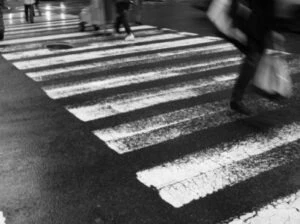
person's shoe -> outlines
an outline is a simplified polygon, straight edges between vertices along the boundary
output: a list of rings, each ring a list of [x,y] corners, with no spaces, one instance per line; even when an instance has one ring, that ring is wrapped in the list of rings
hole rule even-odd
[[[247,115],[248,115],[248,116],[252,114],[252,113],[242,102],[238,101],[231,101],[230,104],[230,108],[235,111],[242,114]]]
[[[134,35],[132,33],[130,34],[125,37],[125,41],[134,41],[135,39]]]

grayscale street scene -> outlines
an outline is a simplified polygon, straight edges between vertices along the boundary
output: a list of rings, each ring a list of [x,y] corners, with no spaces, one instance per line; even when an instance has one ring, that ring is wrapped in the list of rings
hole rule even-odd
[[[269,35],[263,25],[259,37],[251,39],[251,34],[246,33],[247,41],[241,48],[224,33],[218,32],[207,13],[212,1],[202,0],[149,0],[131,2],[128,9],[112,0],[64,0],[29,2],[18,0],[7,0],[2,3],[3,23],[0,28],[3,36],[0,47],[0,224],[237,224],[300,224],[300,2],[290,0],[290,5],[277,5],[275,26],[280,30]],[[266,50],[283,64],[277,68],[288,72],[289,83],[276,94],[267,94],[257,89],[254,78]],[[250,8],[249,21],[261,12],[249,3],[244,3]],[[269,11],[261,10],[266,18]],[[257,24],[268,24],[260,19]],[[264,46],[266,38],[273,36]]]

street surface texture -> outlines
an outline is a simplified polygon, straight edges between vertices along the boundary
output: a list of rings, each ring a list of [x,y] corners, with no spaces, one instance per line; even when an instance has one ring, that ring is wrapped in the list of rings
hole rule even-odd
[[[233,113],[228,106],[228,100],[243,57],[231,44],[214,35],[203,13],[190,7],[187,1],[145,2],[143,25],[132,25],[136,41],[124,41],[124,36],[118,37],[111,35],[113,30],[110,24],[96,32],[89,26],[85,32],[78,32],[78,13],[87,4],[83,1],[68,1],[64,2],[41,2],[43,16],[35,18],[35,23],[26,24],[21,8],[5,15],[6,31],[4,41],[0,42],[1,59],[0,130],[1,147],[0,156],[0,224],[86,224],[90,223],[117,224],[202,224],[210,223],[253,224],[263,223],[278,224],[300,224],[300,107],[299,48],[300,38],[295,34],[287,34],[287,59],[291,70],[294,86],[292,99],[276,102],[270,101],[255,94],[249,89],[245,102],[255,113],[249,117]],[[65,45],[68,49],[57,49],[56,45]]]

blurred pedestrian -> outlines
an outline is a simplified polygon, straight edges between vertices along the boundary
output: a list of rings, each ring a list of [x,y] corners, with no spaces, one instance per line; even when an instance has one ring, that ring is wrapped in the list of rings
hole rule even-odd
[[[4,4],[4,0],[0,0],[0,41],[4,39],[4,35],[5,29],[3,18],[3,10],[5,6]]]
[[[246,55],[243,63],[240,69],[240,73],[238,77],[234,86],[230,102],[231,109],[235,111],[243,114],[250,115],[251,111],[244,105],[242,101],[246,88],[255,75],[258,65],[267,46],[268,41],[270,41],[271,35],[270,36],[271,31],[274,27],[274,20],[275,4],[274,0],[250,0],[249,6],[251,10],[250,14],[245,24],[248,24],[244,27],[241,27],[241,30],[245,33],[247,37],[246,50],[244,51]],[[238,4],[240,0],[232,0],[234,4]]]
[[[39,1],[41,0],[35,0],[35,5],[34,3],[36,10],[37,8],[37,10],[39,14],[40,17],[42,15],[39,5]]]
[[[142,12],[143,4],[143,0],[135,0],[135,23],[138,25],[142,25]]]
[[[116,0],[116,11],[117,15],[115,23],[115,32],[118,34],[121,32],[119,31],[121,23],[124,27],[127,34],[127,35],[125,38],[126,41],[133,41],[135,38],[131,30],[128,20],[128,12],[130,7],[131,6],[129,5],[133,3],[129,0]]]
[[[24,4],[25,18],[26,21],[32,23],[34,22],[34,8],[35,0],[24,0]]]

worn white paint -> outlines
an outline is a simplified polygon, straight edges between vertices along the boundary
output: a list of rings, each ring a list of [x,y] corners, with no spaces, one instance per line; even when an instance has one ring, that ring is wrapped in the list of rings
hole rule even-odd
[[[78,118],[83,121],[89,121],[101,118],[103,118],[115,115],[140,109],[164,103],[168,102],[172,102],[178,100],[188,99],[194,97],[228,88],[233,84],[233,80],[225,82],[218,82],[211,78],[200,78],[200,79],[178,83],[179,84],[171,84],[160,87],[157,87],[149,89],[127,93],[115,95],[86,105],[72,106],[66,106],[67,110],[73,114]],[[231,73],[229,76],[234,77]]]
[[[57,27],[45,27],[33,29],[14,30],[10,31],[5,31],[5,35],[8,36],[15,35],[19,35],[24,34],[24,35],[32,33],[36,33],[48,31],[55,31],[62,30],[73,29],[77,29],[78,27],[78,25],[76,24],[74,25],[65,25]]]
[[[194,38],[190,39],[171,41],[162,43],[158,43],[150,44],[139,46],[132,46],[124,48],[120,48],[104,50],[100,50],[89,52],[77,53],[60,56],[56,56],[39,59],[27,60],[15,62],[14,65],[21,70],[51,66],[55,65],[59,65],[72,62],[77,62],[85,60],[91,60],[114,56],[118,56],[135,53],[146,53],[150,51],[156,50],[160,50],[178,47],[185,47],[198,44],[213,42],[204,38]],[[235,49],[230,43],[219,44],[210,46],[196,47],[190,51],[197,49],[203,51],[208,51],[212,52],[215,50],[231,50]],[[188,49],[185,50],[188,51]]]
[[[6,222],[6,217],[5,219],[4,215],[2,211],[0,211],[0,224],[5,224]]]
[[[123,51],[128,50],[129,50],[130,53],[131,47],[128,47],[128,42],[124,42],[124,40],[123,39],[113,40],[110,39],[110,41],[103,41],[99,42],[87,43],[86,46],[76,47],[71,49],[65,50],[56,51],[52,51],[46,48],[33,50],[29,50],[24,52],[17,52],[5,54],[2,55],[8,60],[13,60],[28,59],[31,57],[46,56],[57,55],[68,52],[76,52],[77,54],[84,51],[90,50],[94,50],[98,48],[111,47],[120,47],[118,48],[124,47]],[[174,34],[166,34],[156,35],[148,37],[140,37],[135,40],[135,44],[148,42],[153,41],[170,41],[174,39],[182,37],[187,37],[176,33]],[[116,52],[117,54],[117,49]]]
[[[300,191],[298,191],[286,197],[280,198],[259,209],[259,210],[244,214],[226,223],[233,224],[300,224]]]
[[[55,40],[69,38],[80,37],[89,36],[92,34],[88,32],[76,32],[74,33],[63,34],[53,35],[41,36],[37,37],[23,38],[9,40],[5,40],[0,42],[0,47],[12,44],[17,44],[34,42],[36,41]],[[134,31],[138,30],[151,29],[156,29],[156,28],[152,26],[148,26],[144,25],[145,26],[138,26],[132,27],[133,32]],[[111,32],[113,31],[112,29],[108,29],[107,32]],[[119,30],[124,31],[124,27]]]
[[[88,73],[95,72],[99,72],[105,70],[120,68],[127,66],[137,66],[137,65],[150,63],[159,62],[163,60],[189,57],[195,55],[205,55],[214,53],[218,53],[232,51],[232,47],[230,46],[227,48],[220,48],[216,47],[215,49],[206,50],[204,49],[208,47],[203,47],[188,49],[175,50],[171,50],[167,52],[146,54],[138,56],[130,56],[119,59],[119,58],[98,62],[83,64],[68,66],[65,65],[60,67],[45,69],[39,71],[27,72],[26,75],[36,81],[44,81],[59,78],[67,77],[71,76],[84,75],[88,70]]]
[[[74,19],[72,20],[55,21],[51,21],[43,23],[22,24],[18,24],[10,25],[5,27],[5,31],[9,31],[26,30],[42,28],[49,27],[54,27],[68,25],[72,25],[79,24],[79,20],[78,19]]]
[[[94,134],[108,145],[112,149],[121,154],[128,153],[161,143],[180,137],[210,128],[225,124],[231,122],[233,122],[237,119],[243,117],[243,115],[236,114],[228,117],[229,111],[228,100],[224,100],[220,102],[208,103],[178,110],[139,120],[132,122],[121,124],[120,125],[103,129],[95,130]],[[263,99],[247,99],[247,103],[254,108],[255,106],[261,110],[274,110],[280,108],[279,104],[272,103]]]
[[[192,64],[181,65],[163,69],[153,69],[142,72],[133,72],[129,74],[117,74],[113,76],[101,76],[94,79],[88,79],[83,81],[72,83],[60,84],[56,85],[44,86],[43,89],[47,94],[50,98],[56,99],[63,98],[86,93],[94,91],[101,90],[142,83],[152,81],[175,77],[188,75],[188,74],[197,72],[201,72],[238,65],[240,64],[240,58],[235,57],[218,61],[210,61],[206,63]],[[232,77],[226,76],[228,79],[232,79]]]
[[[268,155],[268,160],[256,158],[257,164],[253,167],[247,169],[239,162],[267,153],[276,148],[300,139],[300,123],[294,123],[283,127],[271,130],[268,134],[256,134],[247,137],[243,140],[233,144],[225,143],[209,149],[189,155],[171,162],[166,163],[137,173],[137,179],[150,188],[151,185],[157,189],[161,198],[175,207],[180,207],[193,201],[211,194],[228,186],[232,186],[240,182],[272,169],[290,162],[289,159],[278,159],[278,155]]]

